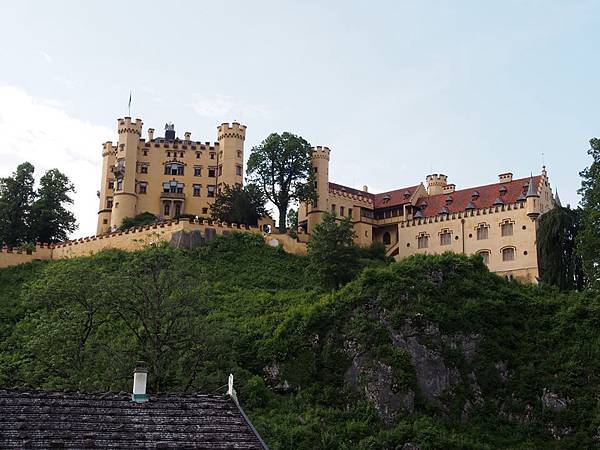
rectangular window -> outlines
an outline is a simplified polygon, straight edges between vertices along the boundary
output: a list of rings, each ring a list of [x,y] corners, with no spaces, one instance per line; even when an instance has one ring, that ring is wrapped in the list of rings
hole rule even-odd
[[[354,209],[350,208],[348,210],[348,217],[351,218],[353,217],[353,210]]]
[[[208,208],[204,207],[203,209],[202,207],[202,214],[207,214],[208,212]]]
[[[214,185],[210,185],[208,186],[207,187],[208,197],[214,197],[215,195],[215,187]]]
[[[236,165],[236,175],[238,176],[242,176],[242,167],[238,165],[237,167]]]
[[[111,197],[107,197],[106,202],[106,208],[110,209],[111,208],[113,207],[113,198]]]
[[[114,180],[110,180],[109,182],[108,180],[108,189],[112,189],[110,190],[114,189]]]
[[[510,247],[502,250],[502,257],[503,261],[513,261],[515,258],[515,249],[511,247]]]
[[[214,160],[215,158],[215,153],[212,153],[211,151],[210,155],[210,159]]]
[[[477,240],[483,240],[488,239],[488,227],[486,226],[481,226],[477,228]]]
[[[200,152],[196,152],[196,159],[200,159],[201,158],[201,154]]]
[[[224,175],[223,174],[223,168],[221,164],[218,168],[219,177],[220,176]]]
[[[143,154],[144,156],[148,156],[148,151],[147,150],[143,150]]]
[[[122,178],[118,178],[117,181],[117,186],[116,190],[120,191],[121,190],[123,189],[123,180]]]
[[[164,205],[164,210],[163,212],[165,216],[169,216],[170,214],[170,202],[165,202]]]
[[[175,202],[175,217],[177,217],[181,215],[182,210],[182,206],[181,202]]]
[[[168,175],[184,175],[184,165],[180,163],[173,163],[169,164],[165,164],[165,174]]]
[[[428,236],[424,235],[422,235],[418,237],[418,247],[419,249],[428,248]]]
[[[138,186],[138,193],[141,194],[146,194],[147,192],[147,183],[139,183]]]
[[[237,152],[237,157],[241,159],[242,157],[242,152],[243,151],[239,150]]]
[[[216,168],[214,167],[209,167],[208,170],[208,177],[214,178],[215,176],[216,178]]]
[[[451,243],[451,233],[449,232],[445,232],[440,234],[440,244],[443,245],[450,245]]]
[[[501,235],[504,236],[509,236],[513,235],[513,225],[514,224],[506,222],[508,223],[503,223],[501,226]]]
[[[201,176],[201,167],[194,167],[194,176]]]
[[[333,204],[331,206],[331,213],[335,214],[336,212],[336,206],[337,205]]]
[[[340,216],[344,216],[345,214],[345,208],[344,206],[340,206]]]
[[[194,184],[193,187],[193,196],[199,197],[201,194],[201,185],[199,184]]]
[[[145,164],[140,166],[140,173],[145,174],[149,173],[148,172],[148,165]]]
[[[313,166],[314,172],[314,173],[318,173],[318,168],[316,165],[314,168]]]

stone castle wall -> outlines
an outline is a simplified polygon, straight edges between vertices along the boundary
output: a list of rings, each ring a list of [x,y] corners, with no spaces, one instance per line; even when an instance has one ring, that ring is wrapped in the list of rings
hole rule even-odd
[[[262,230],[258,227],[249,227],[242,225],[221,223],[214,221],[189,219],[179,219],[136,228],[120,232],[83,238],[53,245],[37,245],[34,251],[30,254],[21,251],[6,249],[0,250],[0,268],[30,262],[35,260],[62,259],[92,255],[106,249],[119,249],[127,251],[139,250],[150,244],[162,241],[170,241],[174,234],[181,231],[188,232],[198,230],[204,237],[208,234],[225,235],[235,232],[247,232],[263,236]],[[264,240],[270,245],[283,247],[288,253],[301,254],[306,254],[306,244],[299,242],[287,235],[264,234]]]

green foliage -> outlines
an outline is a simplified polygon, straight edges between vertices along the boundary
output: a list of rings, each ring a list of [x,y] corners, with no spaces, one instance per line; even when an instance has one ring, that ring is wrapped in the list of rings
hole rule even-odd
[[[309,278],[315,280],[322,288],[329,289],[338,288],[352,279],[360,268],[357,248],[354,244],[355,233],[349,218],[337,220],[335,214],[325,213],[322,217],[322,221],[315,226],[308,244],[308,259],[307,274]]]
[[[29,163],[24,163],[19,165],[11,177],[0,179],[0,244],[14,247],[20,244],[37,242],[52,243],[65,240],[71,232],[77,228],[75,216],[64,207],[74,202],[69,195],[75,192],[73,184],[69,181],[68,177],[56,169],[49,170],[40,178],[40,185],[37,191],[33,191],[34,179],[34,167]]]
[[[590,166],[579,173],[582,178],[582,184],[581,188],[578,192],[582,196],[581,205],[582,210],[581,217],[581,226],[578,234],[577,247],[577,251],[582,260],[583,270],[590,284],[597,289],[600,288],[600,139],[590,139],[590,148],[587,153],[592,157],[592,162]]]
[[[287,216],[287,220],[288,234],[293,237],[295,238],[297,237],[298,223],[298,210],[291,208],[288,212]]]
[[[122,224],[119,229],[123,231],[132,228],[148,225],[158,222],[158,218],[153,214],[149,212],[145,212],[140,214],[139,214],[132,218],[126,217],[123,219]]]
[[[66,240],[69,234],[77,228],[75,216],[72,212],[66,209],[64,205],[69,205],[74,203],[70,195],[75,192],[74,186],[66,176],[56,169],[53,169],[48,171],[41,177],[35,200],[31,206],[30,216],[30,226],[31,240],[35,242],[52,243]]]
[[[255,184],[248,184],[244,187],[237,185],[233,187],[226,185],[223,190],[218,193],[214,201],[210,206],[210,212],[213,219],[229,223],[243,224],[257,226],[259,219],[267,214],[265,206],[266,201],[263,193]]]
[[[19,165],[14,173],[10,177],[0,178],[0,245],[5,245],[10,247],[14,247],[29,240],[30,213],[31,205],[35,197],[33,186],[34,184],[34,166],[27,162]]]
[[[252,148],[247,167],[247,173],[251,181],[261,189],[267,199],[275,205],[279,212],[279,233],[286,233],[287,211],[291,202],[298,201],[314,200],[316,196],[313,179],[313,173],[311,159],[311,145],[303,138],[288,132],[280,134],[272,133],[259,145]]]
[[[593,448],[600,415],[597,404],[600,368],[600,299],[594,291],[563,293],[549,285],[532,286],[506,281],[488,271],[481,258],[446,254],[432,256],[420,255],[387,265],[383,259],[357,273],[342,289],[325,294],[312,289],[313,279],[303,277],[308,259],[266,246],[260,236],[234,233],[190,252],[155,245],[140,252],[105,251],[90,257],[32,263],[0,270],[0,386],[24,386],[50,389],[131,390],[131,370],[139,358],[150,362],[150,394],[160,390],[175,392],[218,392],[233,372],[238,396],[255,426],[272,449],[396,449],[413,442],[422,449],[570,449]],[[392,392],[399,395],[411,391],[415,393],[414,414],[398,413],[385,425],[373,403],[365,395],[365,383],[352,390],[346,379],[357,355],[374,370],[382,364],[391,368]],[[435,402],[425,401],[412,353],[398,345],[399,340],[410,338],[425,346],[440,345],[429,354],[442,356],[445,364],[458,373],[458,383],[451,393]],[[544,388],[572,399],[568,409],[555,413],[542,407],[540,398]],[[476,405],[470,380],[475,376],[484,402]],[[463,345],[465,335],[475,341],[472,358],[466,358]],[[547,432],[551,428],[572,430],[558,441]],[[463,419],[462,410],[468,399],[474,407],[469,419]],[[506,380],[498,367],[506,367]]]
[[[558,206],[540,217],[537,238],[537,246],[540,263],[540,274],[542,282],[556,286],[562,290],[582,289],[584,285],[584,276],[580,257],[576,252],[577,235],[580,227],[580,211]]]

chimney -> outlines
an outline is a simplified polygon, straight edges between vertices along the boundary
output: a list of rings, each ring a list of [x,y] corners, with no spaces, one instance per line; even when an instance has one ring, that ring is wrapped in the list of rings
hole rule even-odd
[[[453,183],[443,186],[442,191],[443,194],[450,194],[454,192],[455,192],[455,184],[451,184]]]
[[[364,192],[368,192],[368,187],[367,185],[363,185],[362,191]]]
[[[185,132],[184,134],[184,138],[186,141],[190,141],[191,139],[191,132]]]
[[[156,131],[152,128],[149,128],[148,131],[148,141],[152,141],[154,137],[154,131]]]
[[[499,174],[499,181],[500,183],[504,183],[511,182],[513,178],[513,174],[509,172],[507,173],[505,173]]]
[[[147,374],[147,370],[145,362],[141,361],[138,361],[135,368],[134,373],[133,390],[132,397],[132,401],[140,403],[148,401],[148,395],[146,394]]]

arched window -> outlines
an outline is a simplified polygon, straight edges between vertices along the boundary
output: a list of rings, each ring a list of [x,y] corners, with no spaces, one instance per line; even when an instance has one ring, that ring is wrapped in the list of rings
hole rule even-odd
[[[424,233],[422,233],[417,237],[418,241],[418,248],[421,249],[428,248],[428,235]]]
[[[515,248],[513,247],[507,247],[503,249],[502,250],[502,260],[505,261],[513,261],[515,258]]]
[[[386,245],[390,245],[391,243],[391,236],[389,232],[384,232],[383,237],[383,243]]]
[[[490,251],[488,250],[482,250],[477,253],[481,256],[482,256],[484,264],[489,265],[490,259]]]

